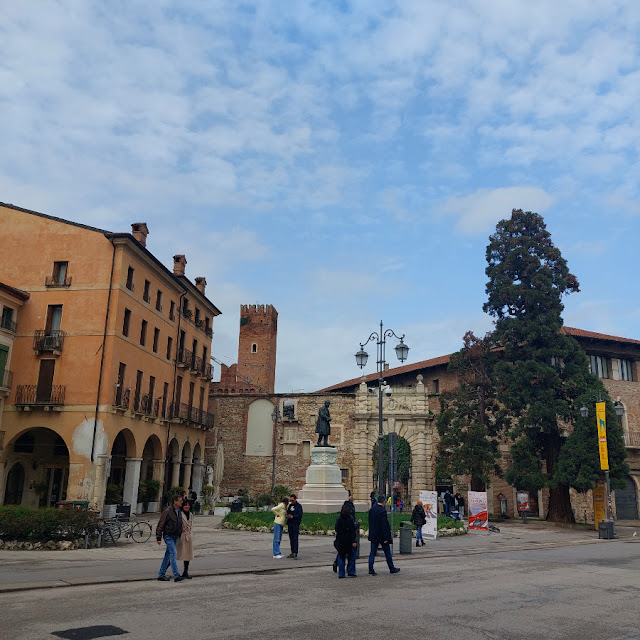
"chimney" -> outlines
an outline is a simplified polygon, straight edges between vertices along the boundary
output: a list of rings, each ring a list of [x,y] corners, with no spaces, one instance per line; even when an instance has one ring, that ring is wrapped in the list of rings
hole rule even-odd
[[[139,223],[134,223],[131,225],[132,229],[132,234],[137,241],[144,247],[146,247],[146,239],[149,232],[148,228],[146,223],[143,222]]]
[[[181,254],[173,255],[174,264],[173,271],[174,275],[179,276],[185,276],[185,268],[187,263],[186,256]]]
[[[196,277],[195,279],[195,283],[196,287],[200,292],[203,295],[205,295],[205,290],[207,283],[207,282],[205,277]]]
[[[389,363],[386,363],[385,361],[384,367],[384,371],[388,371],[389,369]]]

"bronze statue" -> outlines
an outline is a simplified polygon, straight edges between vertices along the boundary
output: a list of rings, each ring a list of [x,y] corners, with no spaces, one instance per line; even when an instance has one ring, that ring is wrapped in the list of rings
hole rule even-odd
[[[330,434],[330,424],[331,418],[329,410],[330,402],[328,399],[320,409],[319,409],[315,432],[318,433],[318,441],[316,446],[330,446],[328,443],[328,437]],[[322,445],[321,443],[324,438],[324,442]]]

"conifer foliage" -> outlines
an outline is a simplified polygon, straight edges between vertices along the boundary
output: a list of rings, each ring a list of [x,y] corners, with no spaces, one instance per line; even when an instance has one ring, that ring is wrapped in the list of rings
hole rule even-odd
[[[548,519],[559,521],[573,521],[569,492],[570,486],[583,491],[592,487],[599,474],[599,467],[595,417],[583,421],[579,413],[580,406],[599,391],[605,393],[600,381],[589,372],[586,356],[576,341],[562,331],[563,296],[580,290],[578,282],[553,241],[540,214],[513,209],[511,218],[499,222],[486,250],[488,284],[485,288],[489,298],[482,309],[496,319],[493,340],[502,350],[492,371],[498,399],[511,416],[512,464],[505,478],[518,489],[537,490],[548,486],[550,495]],[[611,404],[612,422],[608,424],[611,439],[619,439],[610,451],[612,458],[612,481],[625,473],[625,451]]]
[[[499,465],[500,453],[499,448],[500,436],[505,430],[504,412],[497,403],[495,389],[492,378],[492,368],[495,363],[495,356],[492,352],[490,337],[479,339],[470,331],[463,337],[463,348],[451,357],[449,370],[455,372],[459,381],[457,389],[441,395],[441,411],[436,422],[439,435],[437,450],[438,467],[435,474],[439,477],[469,477],[471,491],[484,491],[488,485],[490,475],[503,473]]]

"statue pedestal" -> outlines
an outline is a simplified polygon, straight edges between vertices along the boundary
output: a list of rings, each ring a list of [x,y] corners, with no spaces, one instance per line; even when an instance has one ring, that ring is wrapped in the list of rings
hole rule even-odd
[[[342,479],[341,469],[336,464],[338,449],[329,445],[328,447],[312,447],[311,452],[311,463],[306,473],[306,482],[298,495],[298,499],[302,505],[305,513],[330,513],[339,512],[344,502],[348,497],[348,492],[341,483]]]

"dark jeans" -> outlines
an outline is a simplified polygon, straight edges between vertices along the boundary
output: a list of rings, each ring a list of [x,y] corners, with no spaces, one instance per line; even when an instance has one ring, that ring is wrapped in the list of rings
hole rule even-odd
[[[369,571],[371,574],[374,570],[374,563],[378,546],[381,546],[385,556],[388,567],[390,571],[395,568],[393,563],[391,551],[389,543],[377,543],[371,542],[369,558]]]
[[[288,523],[288,532],[290,543],[291,553],[298,554],[298,546],[299,530],[300,524],[295,524]]]
[[[346,570],[349,575],[356,575],[356,547],[352,547],[347,557],[347,566]],[[338,554],[337,558],[338,572],[339,577],[345,577],[345,557],[339,554]]]

